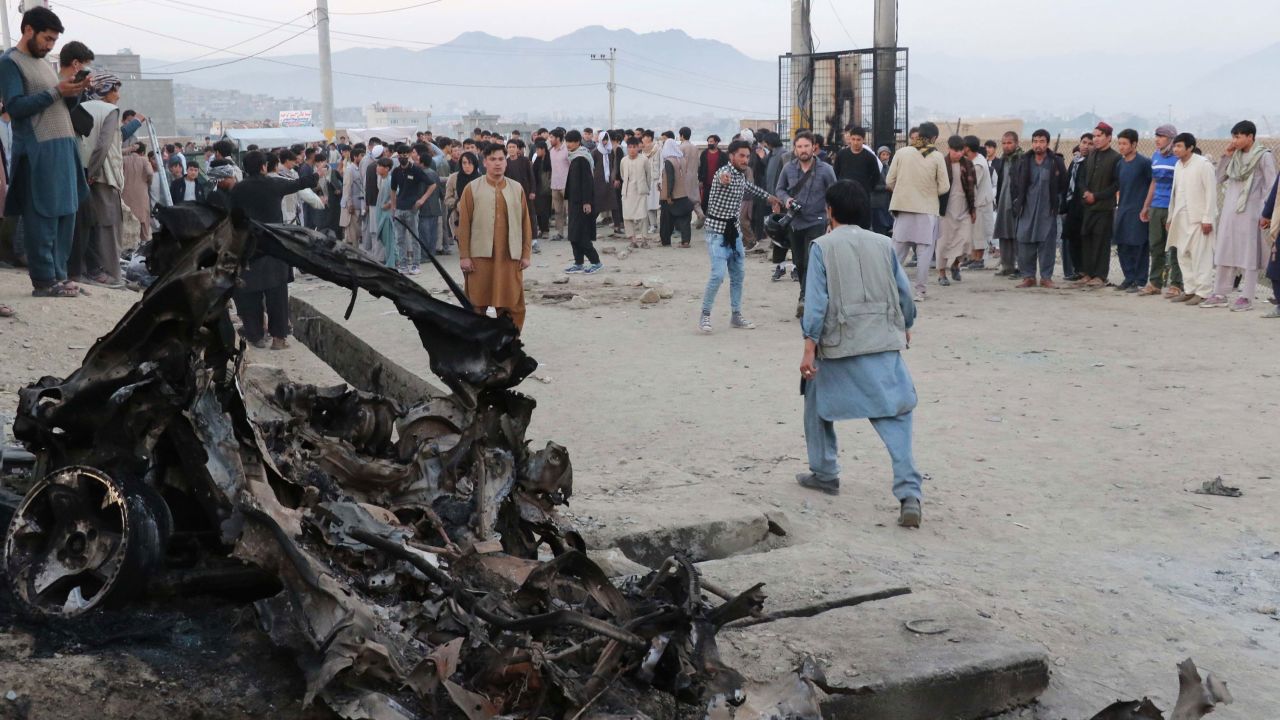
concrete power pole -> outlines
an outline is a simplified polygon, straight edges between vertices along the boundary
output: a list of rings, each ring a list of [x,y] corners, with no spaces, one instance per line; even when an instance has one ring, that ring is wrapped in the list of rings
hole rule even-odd
[[[0,2],[0,30],[3,36],[3,50],[7,50],[13,47],[11,39],[8,10],[7,3]]]
[[[874,23],[874,59],[872,133],[875,147],[886,146],[892,148],[896,146],[895,124],[896,114],[897,0],[876,0]]]
[[[328,0],[316,0],[316,22],[319,41],[319,65],[321,88],[321,128],[327,139],[332,140],[335,132],[334,117],[333,80],[331,63]]]
[[[609,80],[608,84],[609,98],[609,129],[616,128],[615,120],[616,98],[616,48],[610,48],[608,55],[600,54],[593,54],[589,57],[594,61],[600,61],[607,62],[609,66]]]
[[[790,120],[789,128],[792,134],[799,129],[809,129],[811,125],[812,97],[811,71],[813,60],[811,56],[813,50],[810,20],[811,0],[791,0],[792,12],[792,29],[790,71],[790,79],[792,103],[789,110]]]

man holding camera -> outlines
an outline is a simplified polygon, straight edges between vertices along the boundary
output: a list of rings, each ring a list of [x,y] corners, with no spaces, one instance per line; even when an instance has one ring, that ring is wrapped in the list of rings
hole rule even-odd
[[[908,347],[916,313],[910,283],[888,238],[865,229],[870,224],[870,202],[864,189],[852,180],[841,180],[826,191],[824,204],[830,215],[829,232],[813,242],[803,319],[804,351],[801,366],[805,432],[810,472],[796,476],[799,485],[833,495],[839,493],[838,452],[834,421],[867,417],[885,444],[892,459],[894,496],[900,501],[899,526],[918,527],[921,521],[921,474],[916,470],[912,450],[912,420],[918,394],[900,352]],[[928,265],[926,254],[921,254],[921,264]]]
[[[778,198],[791,209],[793,204],[799,206],[791,221],[789,235],[793,258],[801,286],[796,318],[802,317],[804,310],[808,249],[813,240],[824,234],[827,226],[825,192],[838,181],[831,165],[819,161],[816,154],[817,148],[814,136],[806,130],[797,134],[793,143],[794,157],[780,172],[775,192]]]

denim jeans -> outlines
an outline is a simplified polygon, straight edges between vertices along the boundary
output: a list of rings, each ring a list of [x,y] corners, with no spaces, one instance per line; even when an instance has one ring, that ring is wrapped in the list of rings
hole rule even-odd
[[[417,243],[406,227],[413,228],[417,231],[418,213],[413,209],[403,210],[397,209],[393,212],[395,217],[394,226],[395,237],[399,253],[401,266],[416,265],[419,253]]]
[[[421,242],[421,246],[425,246],[428,252],[433,255],[437,253],[438,239],[439,216],[427,216],[419,215],[417,221],[417,227],[416,231]]]
[[[912,446],[913,412],[908,412],[900,416],[869,419],[890,454],[894,479],[892,490],[895,497],[900,501],[910,497],[922,499],[922,477],[915,467]],[[839,479],[838,448],[833,422],[822,419],[818,413],[814,387],[811,383],[806,390],[803,416],[810,471],[820,480],[830,481]]]
[[[705,236],[710,260],[710,274],[704,294],[702,309],[702,315],[710,315],[718,291],[727,273],[730,280],[730,300],[733,313],[741,312],[742,292],[745,274],[745,253],[741,238],[736,239],[733,248],[725,247],[723,234],[707,232]]]

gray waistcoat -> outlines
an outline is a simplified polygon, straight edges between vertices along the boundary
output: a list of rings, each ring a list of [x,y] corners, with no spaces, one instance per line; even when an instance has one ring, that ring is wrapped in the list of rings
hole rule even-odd
[[[818,351],[821,358],[831,359],[902,350],[906,347],[906,329],[894,272],[896,260],[888,238],[854,226],[842,226],[813,242],[820,246],[827,273],[828,301],[822,336]]]

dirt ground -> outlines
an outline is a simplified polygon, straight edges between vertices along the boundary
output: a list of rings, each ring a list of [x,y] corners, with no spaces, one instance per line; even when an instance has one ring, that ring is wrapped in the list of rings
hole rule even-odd
[[[539,400],[529,437],[568,445],[575,465],[574,514],[601,523],[660,526],[665,504],[695,492],[709,504],[723,498],[786,511],[800,539],[843,544],[866,564],[922,589],[932,589],[997,620],[1009,633],[1045,646],[1054,677],[1038,708],[1017,717],[1086,719],[1113,700],[1149,695],[1168,711],[1176,694],[1175,663],[1187,657],[1228,681],[1237,701],[1214,714],[1224,720],[1280,718],[1280,524],[1280,489],[1268,440],[1276,421],[1280,379],[1272,338],[1280,328],[1250,313],[1195,309],[1111,291],[1020,290],[989,272],[972,272],[952,288],[931,287],[906,357],[921,396],[915,419],[917,464],[926,475],[925,524],[919,532],[897,529],[887,455],[868,422],[841,423],[843,495],[830,499],[795,486],[793,475],[806,469],[797,369],[801,351],[794,282],[769,282],[769,263],[749,256],[745,312],[759,327],[753,331],[728,330],[728,286],[721,289],[710,337],[695,332],[707,264],[705,246],[696,234],[693,249],[641,248],[619,261],[620,242],[604,242],[606,271],[553,285],[570,258],[567,242],[547,242],[526,275],[530,305],[524,343],[541,367],[520,389]],[[19,318],[0,321],[0,412],[12,412],[18,388],[43,374],[65,374],[138,296],[128,292],[99,290],[88,300],[31,300],[22,274],[2,271],[0,301],[18,307]],[[349,326],[403,366],[428,376],[427,359],[411,327],[386,303],[361,295]],[[350,297],[345,291],[303,278],[292,292],[339,318]],[[302,348],[258,356],[315,382],[333,376]],[[1212,497],[1189,492],[1217,475],[1245,492],[1242,498]],[[652,306],[638,303],[644,279],[657,280],[674,295]],[[539,299],[567,291],[583,298],[570,303]],[[427,272],[419,280],[436,291],[445,286]]]

